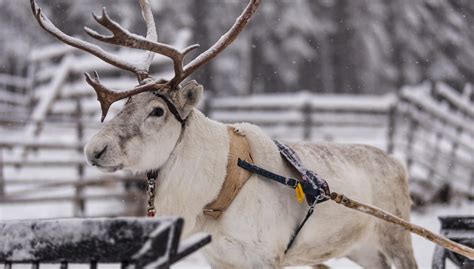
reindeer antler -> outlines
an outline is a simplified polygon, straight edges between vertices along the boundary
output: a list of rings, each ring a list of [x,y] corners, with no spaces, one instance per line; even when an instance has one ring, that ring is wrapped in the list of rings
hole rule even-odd
[[[108,36],[100,34],[87,27],[83,28],[87,34],[100,41],[108,43],[147,51],[142,64],[132,64],[123,60],[116,56],[105,51],[97,45],[69,36],[56,27],[42,12],[35,0],[30,0],[31,6],[36,19],[41,27],[61,41],[67,44],[90,53],[104,61],[119,68],[134,73],[141,84],[149,77],[149,68],[155,53],[168,57],[173,61],[175,75],[170,81],[158,80],[152,80],[133,89],[121,92],[113,91],[102,84],[96,72],[92,75],[85,73],[87,83],[93,87],[97,94],[98,99],[101,105],[102,115],[101,121],[104,120],[111,104],[117,101],[145,91],[170,89],[175,91],[180,83],[199,68],[215,57],[233,42],[246,26],[260,4],[260,0],[251,0],[242,13],[237,19],[233,25],[216,43],[185,66],[183,62],[186,55],[200,46],[196,44],[180,50],[168,45],[158,42],[156,28],[149,2],[149,0],[138,0],[147,26],[147,35],[144,37],[131,33],[109,17],[105,8],[103,8],[101,17],[93,14],[94,19],[101,25],[110,31],[112,35]]]

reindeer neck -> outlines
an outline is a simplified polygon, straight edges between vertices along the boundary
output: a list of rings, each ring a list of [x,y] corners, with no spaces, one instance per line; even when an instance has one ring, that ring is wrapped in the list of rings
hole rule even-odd
[[[200,111],[195,110],[190,115],[180,142],[176,147],[166,164],[162,167],[157,184],[157,196],[155,200],[158,215],[179,215],[184,217],[187,224],[187,229],[194,225],[196,220],[202,213],[202,209],[217,196],[225,177],[229,144],[227,132],[227,128],[224,124],[207,119]]]

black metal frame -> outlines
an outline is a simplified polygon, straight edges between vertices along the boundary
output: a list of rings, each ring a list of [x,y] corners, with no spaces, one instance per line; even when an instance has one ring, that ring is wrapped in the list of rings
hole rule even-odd
[[[453,241],[466,245],[470,247],[474,247],[474,216],[448,216],[444,217],[439,217],[441,224],[441,229],[440,233]],[[446,269],[446,258],[462,269],[470,269],[474,268],[474,261],[445,249],[439,246],[436,246],[432,261],[432,269]]]
[[[42,220],[29,220],[0,222],[0,262],[5,263],[5,269],[12,269],[12,264],[21,263],[31,263],[33,268],[39,268],[40,263],[59,263],[61,269],[68,268],[68,263],[90,264],[90,268],[97,268],[97,263],[120,263],[122,268],[168,268],[174,263],[209,243],[211,239],[209,235],[198,234],[187,240],[180,246],[180,240],[183,224],[183,218],[106,218],[102,219],[64,219]]]

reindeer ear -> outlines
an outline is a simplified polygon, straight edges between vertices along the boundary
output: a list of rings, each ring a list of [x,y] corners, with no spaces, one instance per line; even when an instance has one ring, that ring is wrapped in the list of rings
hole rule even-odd
[[[202,97],[203,93],[203,86],[199,84],[194,80],[192,80],[185,83],[182,87],[177,93],[176,100],[176,104],[180,114],[181,114],[182,118],[186,118],[195,106],[198,104]]]

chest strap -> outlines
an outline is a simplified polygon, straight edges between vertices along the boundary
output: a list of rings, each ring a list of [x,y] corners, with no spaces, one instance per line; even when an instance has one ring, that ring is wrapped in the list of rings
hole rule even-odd
[[[226,170],[227,170],[223,185],[215,200],[205,206],[202,212],[206,215],[216,219],[220,217],[223,212],[228,208],[241,189],[251,176],[253,174],[246,170],[242,169],[236,165],[239,159],[242,159],[251,163],[252,159],[250,152],[250,146],[247,139],[242,135],[236,132],[236,130],[232,127],[228,126],[227,128],[229,139],[229,152]]]

